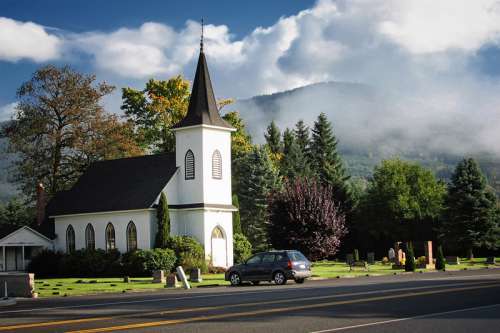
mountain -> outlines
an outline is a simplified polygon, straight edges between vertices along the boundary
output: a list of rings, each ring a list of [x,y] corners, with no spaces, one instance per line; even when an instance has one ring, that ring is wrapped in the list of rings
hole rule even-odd
[[[481,129],[468,124],[468,119],[453,119],[454,115],[425,100],[392,91],[388,92],[380,88],[357,83],[327,82],[305,86],[288,91],[254,97],[236,102],[232,107],[240,112],[255,142],[264,142],[264,130],[273,119],[282,130],[286,127],[292,128],[299,119],[304,120],[311,128],[314,121],[320,113],[324,112],[333,123],[334,131],[339,143],[338,147],[352,176],[365,178],[371,175],[374,166],[384,159],[394,157],[415,161],[433,170],[440,179],[448,180],[459,160],[465,156],[472,156],[478,160],[490,183],[500,196],[500,156],[498,145],[488,146],[477,139]]]
[[[427,101],[393,92],[384,91],[380,88],[356,83],[329,82],[310,85],[287,91],[240,100],[227,108],[239,111],[254,141],[261,144],[264,140],[263,134],[268,124],[274,119],[280,128],[293,127],[298,120],[303,119],[310,127],[319,114],[324,111],[332,122],[339,144],[339,149],[352,176],[366,178],[370,176],[374,166],[384,159],[397,156],[401,158],[417,162],[433,170],[438,177],[445,180],[449,178],[459,160],[465,156],[475,157],[479,162],[490,183],[500,196],[500,160],[499,145],[491,146],[482,145],[477,141],[481,128],[470,127],[476,122],[460,119],[453,119],[436,107],[432,109]],[[8,169],[12,162],[13,156],[2,153],[0,160],[0,201],[4,201],[17,193],[13,184],[8,181]],[[0,152],[7,144],[5,139],[0,139]]]

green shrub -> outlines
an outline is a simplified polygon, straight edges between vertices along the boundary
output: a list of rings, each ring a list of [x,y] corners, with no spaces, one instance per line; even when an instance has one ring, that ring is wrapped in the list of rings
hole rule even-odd
[[[416,266],[414,254],[413,249],[411,243],[408,243],[406,256],[405,267],[405,271],[410,272],[414,272],[416,268]]]
[[[135,251],[137,265],[142,265],[142,273],[147,275],[151,275],[153,271],[158,270],[163,270],[170,273],[173,269],[177,259],[175,254],[173,250],[169,249],[154,249],[152,250],[141,250]]]
[[[252,252],[252,245],[244,235],[239,233],[235,233],[233,237],[233,244],[234,262],[237,263],[241,263],[243,262],[251,256]]]
[[[438,246],[437,251],[437,255],[435,265],[435,269],[438,270],[445,270],[446,262],[445,258],[443,254],[442,246]]]
[[[417,258],[416,264],[420,266],[425,265],[427,261],[426,262],[426,257],[424,256],[419,256],[421,257]]]
[[[64,255],[62,252],[53,252],[55,251],[45,249],[39,253],[33,258],[29,264],[27,269],[30,273],[34,273],[37,278],[55,277],[60,275],[58,269],[60,266],[60,262]]]
[[[199,268],[203,273],[207,273],[207,265],[205,261],[204,249],[200,243],[193,238],[188,236],[174,236],[170,237],[167,243],[167,248],[174,250],[177,259],[174,266],[182,266],[185,272],[187,272],[194,268]]]

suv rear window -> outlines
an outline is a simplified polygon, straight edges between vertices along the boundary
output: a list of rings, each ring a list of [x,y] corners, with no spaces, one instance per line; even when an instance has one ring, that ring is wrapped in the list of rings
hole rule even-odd
[[[301,253],[297,251],[292,251],[294,252],[288,252],[288,255],[291,261],[308,261],[308,259]]]

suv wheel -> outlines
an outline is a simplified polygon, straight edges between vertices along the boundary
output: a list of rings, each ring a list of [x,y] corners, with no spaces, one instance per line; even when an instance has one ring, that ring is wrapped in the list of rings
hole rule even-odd
[[[241,284],[241,279],[239,274],[235,272],[232,272],[229,277],[230,282],[232,286],[237,286]]]
[[[287,280],[287,279],[284,273],[280,271],[279,271],[275,273],[273,279],[276,285],[282,285],[286,284]]]

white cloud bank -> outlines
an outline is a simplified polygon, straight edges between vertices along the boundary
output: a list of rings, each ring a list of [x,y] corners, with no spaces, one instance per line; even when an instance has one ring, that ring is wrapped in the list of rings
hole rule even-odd
[[[0,16],[0,60],[10,61],[14,62],[23,59],[28,59],[37,62],[43,62],[59,58],[62,45],[60,38],[52,34],[49,34],[43,26],[30,22],[21,22]]]
[[[320,0],[311,8],[288,17],[282,17],[269,27],[259,27],[237,40],[226,25],[207,25],[205,31],[205,48],[216,91],[220,97],[244,97],[281,91],[316,82],[327,81],[359,82],[372,86],[385,96],[384,105],[376,110],[366,109],[353,110],[341,117],[342,104],[335,103],[329,112],[327,96],[319,100],[296,101],[298,105],[305,105],[300,110],[284,104],[276,116],[287,126],[301,118],[313,119],[319,109],[327,111],[339,130],[340,140],[353,140],[354,144],[377,140],[389,133],[400,142],[426,142],[430,146],[459,152],[481,150],[500,152],[500,81],[498,77],[486,77],[471,66],[484,46],[500,47],[500,2],[489,0],[370,0]],[[23,58],[41,61],[62,57],[63,49],[73,56],[83,53],[90,56],[100,78],[110,77],[121,84],[140,83],[151,77],[163,78],[181,73],[192,76],[198,51],[200,27],[198,22],[188,21],[182,29],[175,29],[163,23],[146,22],[139,27],[123,28],[110,32],[65,33],[63,37],[52,36],[44,28],[33,23],[24,23],[3,19],[0,24],[9,28],[11,33],[0,32],[0,41],[8,39],[11,47],[0,46],[0,59],[12,61]],[[19,46],[15,42],[15,35],[29,36]],[[47,49],[41,53],[30,45],[41,45]],[[249,119],[261,119],[254,115],[243,116]]]

